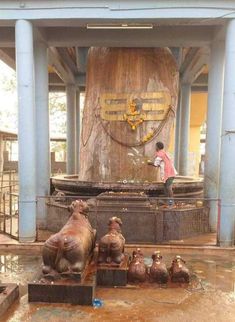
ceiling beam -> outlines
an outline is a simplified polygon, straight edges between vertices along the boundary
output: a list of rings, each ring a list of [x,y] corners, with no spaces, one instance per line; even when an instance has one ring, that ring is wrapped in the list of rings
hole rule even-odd
[[[183,49],[179,47],[170,47],[170,49],[174,57],[177,64],[179,70],[180,70],[182,62],[183,56]]]
[[[86,84],[86,74],[84,73],[85,74],[81,74],[77,76],[76,77],[76,82],[79,87],[82,86],[80,87],[84,87]]]
[[[54,53],[49,53],[50,59],[50,63],[56,71],[62,75],[61,77],[59,76],[55,73],[49,73],[49,84],[56,86],[64,86],[64,80],[68,83],[74,83],[75,79],[73,75],[63,66],[63,61],[62,63],[56,60]],[[15,56],[15,49],[13,48],[0,48],[0,59],[10,67],[15,70],[16,69]],[[78,77],[78,81],[84,83],[83,76],[82,74],[79,79]]]
[[[13,48],[1,48],[0,51],[0,59],[10,67],[15,70],[16,69],[15,58],[15,49]],[[65,85],[62,79],[55,73],[49,73],[49,84],[53,86],[65,86]]]
[[[1,27],[0,30],[0,47],[6,47],[4,48],[11,47],[15,47],[15,28],[11,27]]]
[[[76,64],[79,72],[81,73],[85,73],[86,71],[87,57],[89,48],[83,48],[75,47],[76,55]]]
[[[61,86],[51,85],[49,87],[49,91],[52,92],[64,92],[66,91],[66,87],[65,86]],[[85,92],[85,86],[79,86],[80,92]]]
[[[92,46],[117,47],[201,47],[209,45],[214,36],[214,27],[210,26],[165,26],[160,26],[155,29],[149,30],[88,30],[84,28],[53,28],[46,28],[47,39],[50,46],[59,47],[88,47]]]
[[[48,51],[48,61],[49,63],[54,69],[63,82],[68,83],[75,83],[75,80],[74,75],[64,61],[66,59],[65,58],[61,56],[55,48],[50,48]],[[1,47],[0,50],[0,59],[6,63],[9,66],[15,70],[16,69],[15,56],[15,48],[7,47],[9,48]],[[34,32],[35,46],[37,43],[37,41],[46,41],[45,38],[45,33],[42,29],[34,28]],[[74,65],[76,69],[76,65],[74,64]]]
[[[64,86],[50,85],[49,86],[49,92],[65,92],[66,91],[66,87]]]
[[[198,53],[200,49],[200,48],[195,47],[197,48],[190,48],[187,53],[183,60],[183,61],[180,68],[180,73],[182,74],[188,69],[190,64],[191,64],[192,58],[193,60]]]
[[[39,28],[34,26],[33,29],[33,38],[34,42],[42,42],[46,44],[47,44],[47,37],[45,28]]]
[[[74,74],[71,69],[68,65],[68,60],[70,65],[70,63],[71,63],[65,53],[66,49],[60,48],[60,52],[55,48],[50,47],[49,49],[48,47],[48,64],[52,66],[56,73],[61,79],[64,83],[70,83],[74,84],[75,82]],[[45,29],[35,27],[34,30],[34,38],[35,46],[37,46],[37,42],[43,41],[43,42],[47,43],[47,34]]]
[[[193,84],[193,86],[207,86],[208,84],[208,75],[207,73],[203,73],[199,75],[195,80]]]
[[[194,86],[194,83],[192,87],[191,86],[191,91],[194,92],[204,92],[202,93],[208,92],[208,86],[204,85],[206,86]]]
[[[215,26],[194,26],[189,25],[185,26],[159,26],[151,30],[87,30],[86,28],[76,27],[52,27],[40,28],[40,31],[47,42],[48,46],[57,47],[89,47],[93,46],[120,47],[199,47],[208,46],[213,38],[215,30],[217,30]],[[0,47],[15,47],[15,31],[13,27],[0,27]]]
[[[15,49],[13,48],[0,48],[0,60],[1,60],[10,67],[14,70],[16,69],[15,56]]]
[[[49,83],[50,85],[61,86],[65,86],[64,82],[61,79],[56,73],[49,73]]]
[[[69,84],[75,84],[75,78],[73,73],[63,61],[62,57],[61,57],[56,48],[52,48],[50,47],[48,51],[48,59],[49,65],[51,65],[54,69],[58,76],[62,79],[64,83]]]
[[[199,49],[194,51],[194,55],[191,55],[191,51],[189,54],[191,56],[190,59],[186,65],[185,66],[183,62],[182,68],[180,72],[181,81],[182,85],[184,83],[192,84],[198,77],[201,73],[204,68],[208,63],[209,59],[209,48],[201,48]]]
[[[78,70],[76,64],[72,59],[69,54],[67,48],[58,48],[57,50],[60,56],[62,57],[63,61],[69,68],[73,73],[73,74],[77,74],[78,72]]]

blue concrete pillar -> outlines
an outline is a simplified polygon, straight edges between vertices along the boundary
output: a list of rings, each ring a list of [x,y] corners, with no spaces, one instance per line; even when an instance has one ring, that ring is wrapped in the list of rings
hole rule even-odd
[[[80,151],[80,92],[79,88],[77,88],[76,93],[76,173],[79,173],[79,169]]]
[[[181,98],[181,93],[179,92],[177,107],[176,113],[175,126],[175,133],[174,150],[174,165],[178,172],[179,170],[179,154],[180,136],[180,116]]]
[[[180,117],[180,136],[179,141],[180,139],[179,146],[179,174],[184,176],[188,175],[188,162],[189,144],[189,140],[190,120],[191,98],[191,84],[182,84],[181,87],[181,96]]]
[[[211,50],[209,68],[208,91],[207,125],[206,142],[205,164],[204,181],[204,194],[206,198],[211,198],[215,199],[218,198],[219,190],[219,181],[220,151],[221,133],[222,111],[224,76],[224,41],[214,41],[211,46]],[[214,201],[210,201],[210,225],[211,231],[215,232],[217,228],[218,206],[218,202]]]
[[[35,105],[34,82],[34,65],[33,42],[33,30],[32,25],[29,21],[21,20],[17,20],[15,28],[16,54],[17,88],[18,94],[18,133],[19,155],[18,171],[19,173],[19,240],[22,242],[34,242],[36,235],[36,172],[35,149]]]
[[[46,223],[46,211],[45,198],[39,198],[49,195],[50,187],[50,149],[49,126],[48,87],[48,70],[47,49],[47,45],[42,42],[38,41],[34,43],[35,71],[35,92],[36,114],[36,163],[37,187],[36,192],[38,197],[39,196],[37,204],[37,225],[43,228]]]
[[[76,89],[75,85],[71,84],[66,85],[67,108],[67,174],[75,174],[76,172],[76,119]]]
[[[222,124],[221,147],[220,180],[219,191],[219,195],[221,199],[221,211],[220,234],[220,246],[232,246],[234,243],[234,227],[235,205],[235,93],[235,19],[228,21],[226,32],[225,47],[225,60],[224,83],[223,108]]]

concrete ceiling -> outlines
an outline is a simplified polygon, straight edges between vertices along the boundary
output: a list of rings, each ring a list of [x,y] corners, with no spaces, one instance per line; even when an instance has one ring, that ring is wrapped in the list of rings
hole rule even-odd
[[[56,47],[89,47],[93,46],[104,47],[198,47],[209,46],[215,35],[219,27],[217,26],[165,26],[160,26],[154,29],[126,30],[95,30],[97,29],[92,30],[84,28],[74,27],[57,27],[37,28],[49,46]],[[12,27],[0,27],[0,47],[15,47],[15,29]]]
[[[175,57],[179,70],[182,83],[192,83],[198,89],[207,86],[198,78],[208,63],[209,57],[209,47],[216,35],[223,35],[223,31],[226,20],[220,17],[230,17],[234,14],[235,6],[231,6],[231,1],[213,1],[203,0],[205,1],[188,0],[187,2],[178,0],[156,1],[149,0],[143,1],[132,1],[128,0],[112,1],[107,0],[75,1],[71,0],[63,1],[48,0],[34,1],[27,0],[23,1],[0,1],[0,58],[11,67],[15,69],[15,20],[20,19],[30,19],[34,27],[35,41],[44,41],[48,47],[48,65],[50,90],[65,90],[65,84],[77,84],[81,89],[85,89],[87,56],[88,50],[90,46],[105,47],[169,47]],[[124,23],[129,26],[148,24],[152,24],[152,29],[87,29],[87,24],[111,25],[120,25]]]
[[[111,23],[124,22],[132,23],[141,22],[143,23],[147,21],[157,26],[162,25],[173,26],[180,25],[217,25],[223,23],[221,18],[227,19],[235,17],[235,6],[233,1],[229,0],[189,0],[185,1],[179,0],[160,0],[156,1],[152,0],[120,0],[116,1],[110,0],[68,0],[64,1],[60,0],[28,0],[18,1],[2,0],[0,3],[0,24],[6,26],[14,26],[16,19],[29,19],[33,22],[35,26],[54,26],[58,27],[73,26],[79,27],[84,26],[88,23],[107,22]]]

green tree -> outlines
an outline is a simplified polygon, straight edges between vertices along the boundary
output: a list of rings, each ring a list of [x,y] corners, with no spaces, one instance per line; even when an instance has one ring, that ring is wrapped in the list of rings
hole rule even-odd
[[[66,98],[64,93],[50,93],[49,98],[50,121],[50,132],[52,137],[64,137],[66,133]]]

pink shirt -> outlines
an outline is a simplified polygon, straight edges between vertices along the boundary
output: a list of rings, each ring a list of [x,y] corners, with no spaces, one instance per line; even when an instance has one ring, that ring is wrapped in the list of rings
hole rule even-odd
[[[154,165],[157,166],[161,166],[160,162],[164,164],[164,173],[163,180],[165,183],[167,179],[171,177],[175,177],[177,173],[171,160],[167,153],[163,150],[161,150],[156,152],[156,162],[154,162]]]

